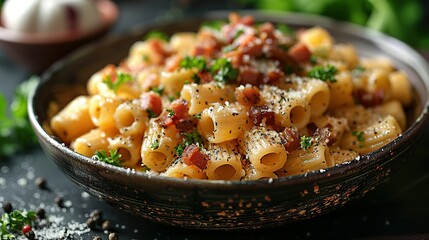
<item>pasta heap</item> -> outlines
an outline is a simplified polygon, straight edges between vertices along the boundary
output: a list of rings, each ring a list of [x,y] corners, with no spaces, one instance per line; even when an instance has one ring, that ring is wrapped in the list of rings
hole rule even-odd
[[[78,96],[51,118],[50,126],[56,136],[78,153],[120,166],[169,177],[220,180],[253,180],[283,177],[331,167],[346,162],[380,148],[398,137],[407,126],[404,109],[412,103],[412,90],[406,74],[395,69],[390,61],[384,58],[360,58],[352,44],[335,43],[331,35],[324,29],[318,26],[293,32],[285,25],[268,23],[256,24],[252,17],[230,13],[229,23],[203,25],[197,33],[185,32],[176,33],[169,38],[159,32],[153,32],[144,40],[135,43],[131,48],[129,54],[118,66],[108,65],[92,76],[87,83],[88,96]]]

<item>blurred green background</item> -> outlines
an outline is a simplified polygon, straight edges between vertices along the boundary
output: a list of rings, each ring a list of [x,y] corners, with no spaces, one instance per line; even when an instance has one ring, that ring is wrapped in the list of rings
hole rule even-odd
[[[320,15],[328,16],[339,20],[351,22],[361,25],[386,33],[399,39],[420,50],[429,50],[429,20],[428,15],[429,1],[425,0],[262,0],[238,0],[247,7],[268,10],[301,12]]]

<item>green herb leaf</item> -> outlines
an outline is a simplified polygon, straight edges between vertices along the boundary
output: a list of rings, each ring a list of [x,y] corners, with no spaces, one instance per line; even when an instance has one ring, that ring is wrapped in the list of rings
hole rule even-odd
[[[321,66],[317,66],[312,69],[308,74],[308,76],[314,78],[327,82],[336,82],[336,80],[334,76],[337,72],[337,68],[331,65],[329,65],[325,68],[324,68]]]
[[[193,74],[192,77],[193,82],[197,84],[200,84],[201,82],[201,78],[197,75],[199,74]]]
[[[37,144],[37,140],[35,136],[27,115],[27,103],[29,94],[36,88],[40,80],[38,76],[32,76],[32,77],[18,86],[9,109],[11,116],[8,115],[8,104],[4,96],[0,93],[0,156],[9,156],[20,150],[27,149]]]
[[[282,33],[287,36],[290,36],[295,34],[295,32],[292,28],[285,24],[277,24],[276,27],[276,29]]]
[[[117,166],[121,166],[121,159],[122,155],[119,153],[117,149],[115,149],[109,150],[109,156],[107,153],[104,149],[97,151],[95,155],[92,158],[99,161],[104,162],[111,165]]]
[[[22,228],[24,225],[28,225],[32,226],[33,223],[36,218],[36,216],[35,212],[29,211],[27,212],[23,211],[15,210],[10,213],[3,213],[1,218],[0,221],[0,239],[4,240],[4,239],[8,240],[9,239],[16,239],[16,238],[13,233],[21,233]]]
[[[109,75],[104,78],[102,82],[106,84],[108,87],[108,88],[112,90],[116,93],[119,88],[124,84],[133,80],[132,76],[128,74],[120,72],[117,72],[115,81],[114,79],[113,81],[110,75]]]
[[[307,151],[309,147],[310,148],[313,143],[313,141],[312,137],[308,136],[301,136],[300,141],[301,150],[302,149],[305,151]]]
[[[183,142],[179,144],[175,147],[176,154],[180,157],[186,147],[192,144],[195,144],[199,146],[203,146],[203,139],[201,135],[199,133],[197,129],[193,129],[195,130],[192,132],[186,133],[182,133],[182,134],[184,137]]]
[[[156,118],[158,115],[150,109],[146,109],[146,111],[148,115],[149,118]]]
[[[164,41],[168,41],[169,39],[168,35],[160,31],[154,30],[152,31],[151,31],[147,34],[146,35],[144,38],[145,40],[154,39],[158,39]]]
[[[232,64],[228,59],[224,58],[219,58],[221,59],[217,59],[210,69],[213,75],[214,73],[214,78],[216,81],[226,83],[234,81],[238,76],[238,70],[234,68],[233,68]]]
[[[151,90],[152,91],[161,96],[162,95],[164,91],[164,87],[163,86],[159,86],[157,87],[152,87]]]
[[[201,113],[196,113],[198,114],[193,115],[194,118],[199,120],[200,118],[201,120]]]
[[[352,76],[353,78],[357,77],[365,71],[365,68],[362,66],[359,66],[355,67],[352,71]]]
[[[360,142],[364,142],[365,140],[363,134],[365,133],[362,131],[352,131],[352,135],[356,137],[356,139]]]
[[[175,115],[175,113],[173,109],[166,109],[166,110],[168,113],[168,117],[171,117]]]
[[[151,143],[151,148],[154,149],[154,150],[159,148],[159,142],[157,139],[155,140]]]
[[[186,147],[184,144],[177,144],[179,145],[175,146],[176,155],[180,157],[181,156],[183,152]]]
[[[197,71],[202,71],[206,69],[206,60],[202,57],[198,57],[200,56],[194,57],[186,56],[185,58],[181,60],[180,65],[181,68],[188,69],[196,68],[199,70]]]
[[[236,39],[244,33],[244,30],[243,29],[239,29],[239,31],[238,29],[234,35],[233,39],[235,40]]]
[[[203,22],[201,26],[203,27],[210,28],[215,30],[220,31],[221,27],[227,23],[223,21],[211,21],[209,22]]]

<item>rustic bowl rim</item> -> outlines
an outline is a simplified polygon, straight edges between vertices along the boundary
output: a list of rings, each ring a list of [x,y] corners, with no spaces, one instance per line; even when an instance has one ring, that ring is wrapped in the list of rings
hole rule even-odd
[[[282,178],[253,181],[238,181],[187,179],[180,179],[148,174],[129,169],[113,166],[102,162],[96,161],[75,152],[54,138],[44,129],[35,112],[35,100],[41,86],[48,83],[51,75],[57,71],[60,71],[62,67],[91,51],[93,43],[76,51],[55,64],[42,75],[42,81],[30,95],[28,102],[29,117],[35,131],[58,151],[64,153],[70,159],[79,161],[83,164],[120,176],[136,178],[142,181],[147,181],[184,188],[231,189],[273,188],[279,186],[289,186],[303,183],[323,181],[331,177],[340,176],[344,173],[382,160],[384,155],[394,153],[397,148],[406,143],[408,139],[421,133],[428,120],[429,98],[422,104],[422,108],[415,120],[400,136],[390,143],[375,151],[351,161],[351,162],[320,170]],[[292,13],[252,10],[237,11],[241,14],[251,14],[257,19],[275,22],[304,23],[310,25],[319,25],[354,36],[358,36],[376,44],[382,46],[399,48],[410,57],[416,59],[420,66],[413,66],[425,87],[425,91],[429,96],[429,65],[423,57],[408,45],[399,40],[376,31],[350,23],[342,22],[325,17],[299,13]],[[211,11],[203,14],[202,19],[225,19],[230,11]],[[165,22],[160,24],[143,25],[141,26],[146,32],[157,27],[169,25],[174,22]],[[121,39],[123,36],[116,39],[105,39],[106,43]],[[130,35],[141,30],[137,28],[129,32]],[[200,20],[197,16],[190,18]]]

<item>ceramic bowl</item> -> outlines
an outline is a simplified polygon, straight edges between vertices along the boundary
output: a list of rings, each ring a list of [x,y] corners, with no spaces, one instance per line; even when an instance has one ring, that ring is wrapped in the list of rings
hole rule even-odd
[[[409,127],[400,137],[378,150],[346,164],[310,173],[277,179],[254,181],[217,181],[176,179],[158,176],[152,176],[94,161],[71,150],[49,133],[46,123],[49,119],[46,107],[52,102],[63,105],[77,95],[85,92],[85,84],[91,74],[110,63],[117,63],[126,56],[132,43],[140,39],[152,28],[171,34],[178,31],[196,31],[203,21],[227,18],[227,12],[206,13],[199,18],[145,28],[116,39],[112,39],[81,49],[42,75],[42,82],[29,100],[29,115],[35,131],[44,150],[67,176],[88,192],[126,211],[160,223],[189,228],[208,229],[255,229],[279,226],[289,222],[305,220],[338,208],[352,200],[361,197],[385,180],[407,160],[412,148],[428,121],[427,111],[428,107],[429,69],[422,57],[412,49],[400,41],[379,33],[353,25],[318,17],[285,13],[279,14],[256,12],[242,12],[251,14],[259,21],[269,21],[277,23],[285,23],[295,28],[307,27],[317,25],[323,26],[333,35],[337,42],[348,42],[354,44],[361,56],[371,56],[382,54],[391,58],[397,67],[407,72],[412,82],[416,95],[415,104],[409,110]]]
[[[96,39],[106,34],[116,21],[118,14],[117,6],[111,0],[96,0],[96,5],[102,15],[102,24],[95,29],[88,31],[76,31],[64,33],[49,34],[35,33],[26,33],[9,30],[0,23],[0,46],[5,53],[15,62],[31,73],[40,73],[46,69],[57,60],[84,44]]]

